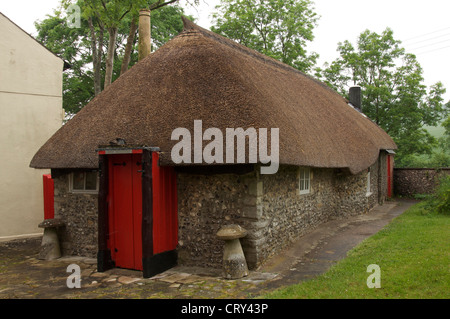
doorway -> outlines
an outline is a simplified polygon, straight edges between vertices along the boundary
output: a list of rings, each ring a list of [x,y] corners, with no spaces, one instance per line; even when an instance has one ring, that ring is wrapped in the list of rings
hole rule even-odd
[[[142,238],[141,234],[142,222],[142,183],[141,179],[142,165],[142,154],[121,154],[119,155],[111,155],[109,163],[109,178],[110,182],[109,199],[109,247],[112,259],[115,263],[116,267],[129,269],[142,270]]]
[[[178,227],[177,214],[177,191],[176,174],[173,167],[159,165],[159,148],[137,148],[139,149],[115,148],[98,149],[99,158],[100,176],[98,206],[98,245],[97,270],[102,272],[115,267],[138,270],[142,270],[144,278],[148,278],[175,266],[177,262]]]

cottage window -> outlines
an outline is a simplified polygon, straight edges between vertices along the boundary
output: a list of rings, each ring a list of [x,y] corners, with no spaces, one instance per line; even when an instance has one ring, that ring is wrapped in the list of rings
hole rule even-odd
[[[310,176],[311,176],[309,168],[300,168],[299,171],[299,193],[302,194],[306,194],[310,193]]]
[[[93,171],[89,172],[75,172],[70,175],[70,191],[72,192],[89,193],[93,193],[98,192],[98,183],[97,172]]]
[[[370,168],[368,169],[367,178],[366,195],[367,196],[368,196],[372,195],[371,188],[371,175]]]

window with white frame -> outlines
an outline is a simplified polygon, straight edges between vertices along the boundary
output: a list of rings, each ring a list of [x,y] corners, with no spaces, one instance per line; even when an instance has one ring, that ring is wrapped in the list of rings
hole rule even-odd
[[[302,194],[306,194],[310,193],[311,180],[310,176],[311,178],[310,168],[299,168],[299,193]]]
[[[78,193],[94,193],[98,192],[98,177],[96,171],[86,171],[84,172],[75,172],[70,175],[70,182],[69,186],[71,192]]]

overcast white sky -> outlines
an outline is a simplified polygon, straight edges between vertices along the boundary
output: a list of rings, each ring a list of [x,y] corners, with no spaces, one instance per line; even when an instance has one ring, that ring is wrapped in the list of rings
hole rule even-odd
[[[322,66],[323,62],[330,62],[337,57],[337,43],[348,39],[354,44],[360,33],[367,29],[380,33],[389,26],[394,32],[394,37],[402,42],[407,51],[416,54],[419,61],[424,70],[425,81],[428,86],[438,81],[442,81],[448,92],[445,95],[445,101],[450,100],[450,0],[315,0],[315,12],[321,17],[314,32],[315,39],[308,49],[316,52],[320,55],[319,66]],[[21,0],[17,1],[7,0],[0,0],[0,11],[30,34],[35,35],[34,21],[44,19],[46,14],[51,14],[61,0]],[[195,10],[189,8],[188,13],[197,18],[197,24],[208,29],[211,24],[210,14],[219,0],[200,0],[200,6]]]

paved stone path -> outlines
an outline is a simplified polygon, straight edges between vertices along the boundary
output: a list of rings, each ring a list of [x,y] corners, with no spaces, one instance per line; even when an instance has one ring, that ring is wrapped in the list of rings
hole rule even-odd
[[[148,279],[142,278],[142,272],[123,269],[112,269],[102,273],[96,271],[96,259],[83,257],[62,257],[56,260],[48,261],[37,259],[41,240],[37,238],[0,244],[0,298],[12,298],[16,299],[35,298],[85,299],[96,298],[205,298],[209,299],[230,298],[244,298],[251,297],[246,293],[247,289],[252,288],[264,281],[277,275],[254,272],[241,280],[228,280],[221,278],[220,271],[193,267],[185,267],[177,266],[165,272]],[[79,266],[81,273],[81,289],[67,287],[67,279],[73,273],[66,268],[72,264]]]
[[[367,214],[353,217],[343,220],[333,220],[322,225],[303,237],[283,252],[269,260],[265,265],[256,271],[251,271],[248,277],[236,280],[227,280],[222,278],[219,270],[177,266],[152,278],[142,279],[142,272],[122,269],[113,269],[102,273],[96,272],[96,259],[81,257],[64,257],[51,261],[38,260],[41,238],[29,239],[0,243],[0,298],[15,298],[19,299],[32,298],[88,299],[95,298],[198,298],[202,299],[245,298],[252,298],[273,289],[306,280],[324,272],[332,265],[346,256],[347,251],[382,228],[393,218],[399,215],[414,203],[414,201],[395,201],[377,207]],[[72,273],[67,271],[67,267],[72,264],[79,265],[81,272],[81,288],[67,288],[67,279]]]

